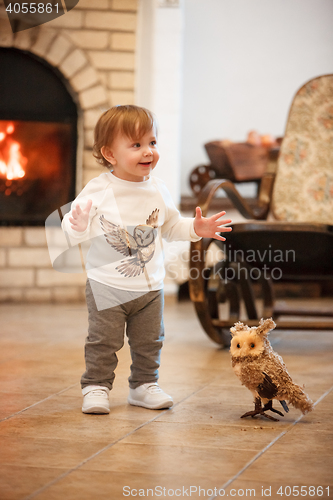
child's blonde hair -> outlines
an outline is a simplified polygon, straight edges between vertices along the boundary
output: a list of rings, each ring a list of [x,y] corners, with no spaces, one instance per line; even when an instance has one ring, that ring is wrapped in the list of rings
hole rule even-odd
[[[95,127],[94,138],[93,155],[99,163],[106,167],[110,167],[109,163],[102,154],[101,149],[105,146],[111,146],[114,139],[119,133],[124,134],[134,141],[138,140],[153,128],[156,130],[156,122],[155,118],[151,112],[145,108],[133,105],[120,105],[111,108],[102,114]]]

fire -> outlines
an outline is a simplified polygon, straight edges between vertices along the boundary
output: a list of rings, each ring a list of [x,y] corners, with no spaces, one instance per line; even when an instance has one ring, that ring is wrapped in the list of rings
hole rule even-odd
[[[27,163],[27,158],[24,157],[20,151],[21,145],[10,136],[14,131],[15,129],[13,124],[8,124],[5,132],[0,132],[0,175],[4,176],[8,180],[20,179],[24,177],[26,173],[24,169]]]

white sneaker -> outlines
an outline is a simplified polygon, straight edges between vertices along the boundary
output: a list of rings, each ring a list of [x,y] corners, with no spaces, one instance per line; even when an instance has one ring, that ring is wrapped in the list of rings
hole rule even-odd
[[[130,393],[128,398],[128,402],[132,405],[139,406],[150,409],[159,409],[168,408],[173,405],[173,401],[171,397],[162,390],[156,382],[154,383],[147,383],[140,386],[134,389],[130,389]]]
[[[82,392],[84,397],[83,399],[82,412],[85,413],[102,414],[106,414],[110,413],[109,400],[109,389],[104,386],[92,386],[83,387]]]

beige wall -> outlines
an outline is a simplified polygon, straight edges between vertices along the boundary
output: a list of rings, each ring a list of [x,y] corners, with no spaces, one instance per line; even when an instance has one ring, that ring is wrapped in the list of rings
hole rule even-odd
[[[295,93],[305,82],[314,77],[333,72],[333,0],[232,0],[183,0],[185,21],[184,36],[182,110],[181,194],[191,194],[188,179],[191,171],[196,165],[210,163],[203,144],[216,139],[230,139],[237,142],[245,140],[248,132],[254,129],[261,134],[283,135],[290,104]],[[249,195],[248,186],[243,185],[242,195]]]

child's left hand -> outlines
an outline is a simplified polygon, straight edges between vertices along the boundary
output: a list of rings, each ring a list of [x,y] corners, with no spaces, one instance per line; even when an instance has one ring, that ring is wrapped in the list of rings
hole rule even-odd
[[[213,238],[218,240],[225,241],[225,238],[216,233],[223,232],[228,232],[232,231],[232,228],[223,226],[233,221],[229,220],[218,220],[227,213],[224,211],[220,212],[214,215],[209,218],[202,217],[202,212],[200,207],[196,207],[196,215],[194,221],[194,230],[198,236],[203,237]]]

